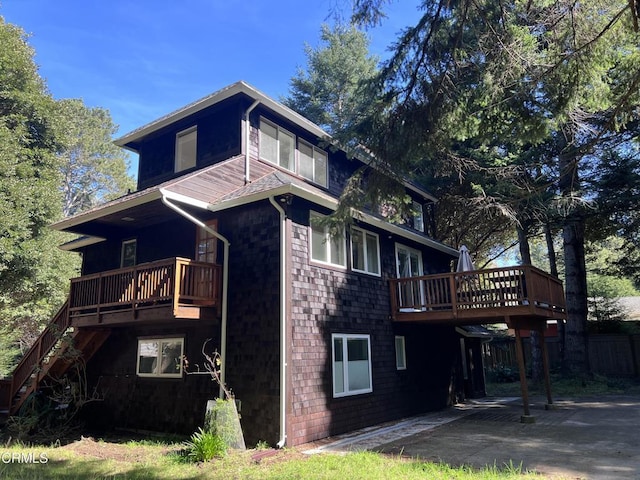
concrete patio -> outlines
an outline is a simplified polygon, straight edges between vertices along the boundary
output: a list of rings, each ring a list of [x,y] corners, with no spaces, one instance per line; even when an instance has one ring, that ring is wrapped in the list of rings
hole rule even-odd
[[[531,424],[520,423],[522,404],[519,398],[489,398],[456,406],[445,410],[372,427],[309,445],[303,451],[310,453],[369,450],[453,465],[471,465],[478,468],[488,465],[522,465],[523,470],[532,470],[551,478],[607,480],[622,479],[640,479],[640,396],[600,396],[556,400],[553,409],[547,410],[541,397],[532,397],[531,412],[536,421]]]

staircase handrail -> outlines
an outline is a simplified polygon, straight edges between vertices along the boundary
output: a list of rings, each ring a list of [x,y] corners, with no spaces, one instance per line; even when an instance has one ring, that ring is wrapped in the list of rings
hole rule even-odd
[[[58,311],[51,321],[45,328],[15,368],[12,375],[9,379],[11,383],[9,390],[8,404],[8,410],[12,413],[13,400],[20,390],[32,376],[35,370],[54,347],[64,332],[70,327],[69,304],[69,298]]]

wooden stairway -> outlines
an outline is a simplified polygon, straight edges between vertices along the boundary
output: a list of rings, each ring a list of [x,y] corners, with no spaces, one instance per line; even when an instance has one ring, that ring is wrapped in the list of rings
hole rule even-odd
[[[60,377],[73,365],[75,356],[70,350],[74,348],[85,362],[93,356],[110,334],[110,329],[76,328],[71,329],[71,322],[69,314],[68,300],[57,313],[19,363],[14,370],[12,377],[0,380],[0,414],[13,415],[17,412],[29,396],[36,391],[40,383],[46,376]]]

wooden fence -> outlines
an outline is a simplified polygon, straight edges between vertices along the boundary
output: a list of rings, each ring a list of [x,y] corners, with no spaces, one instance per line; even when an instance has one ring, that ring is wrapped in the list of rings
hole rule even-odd
[[[625,334],[591,334],[588,338],[588,348],[590,369],[594,373],[609,376],[640,377],[640,334],[629,335]],[[484,349],[485,368],[492,369],[507,367],[517,369],[517,363],[515,349],[515,338],[493,340]],[[547,337],[546,341],[551,369],[560,366],[560,344],[557,337]],[[531,353],[531,343],[527,337],[523,342],[526,363],[530,363]]]

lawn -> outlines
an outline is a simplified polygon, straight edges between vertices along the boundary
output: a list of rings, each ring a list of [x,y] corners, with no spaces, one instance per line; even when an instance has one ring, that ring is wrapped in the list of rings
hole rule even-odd
[[[348,479],[483,479],[491,480],[506,479],[542,479],[539,475],[523,473],[514,465],[496,466],[479,471],[468,468],[454,468],[447,465],[422,462],[417,460],[368,452],[353,453],[344,455],[332,454],[306,455],[294,449],[274,451],[261,450],[233,451],[223,458],[204,463],[186,463],[178,453],[182,445],[159,442],[111,442],[89,439],[84,439],[59,447],[17,446],[0,448],[0,478],[25,480],[48,479],[116,479],[120,480],[207,479]],[[40,463],[18,463],[22,460],[36,460]]]

